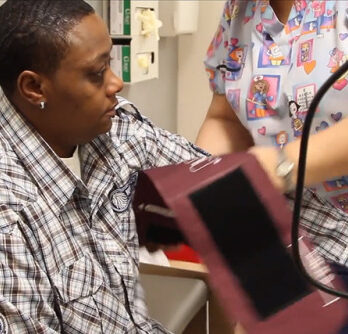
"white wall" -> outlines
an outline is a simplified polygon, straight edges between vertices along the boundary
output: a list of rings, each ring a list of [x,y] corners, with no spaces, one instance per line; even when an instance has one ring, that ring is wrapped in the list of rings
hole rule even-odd
[[[177,71],[178,67],[177,56],[178,52],[177,43],[177,38],[168,38],[162,38],[159,42],[159,79],[154,79],[130,85],[126,85],[120,95],[121,95],[133,102],[138,106],[141,112],[152,120],[157,125],[172,132],[176,132],[177,126],[177,119],[176,115],[177,109]]]
[[[176,132],[177,126],[177,82],[178,56],[177,38],[162,38],[159,42],[159,78],[133,84],[125,84],[123,91],[119,94],[136,104],[140,112],[150,118],[155,124],[172,132]],[[108,1],[102,0],[84,0],[92,5],[99,14],[102,15],[107,23],[105,7]]]
[[[224,0],[205,0],[200,2],[198,30],[195,34],[179,36],[178,51],[178,97],[177,128],[178,132],[188,138],[189,140],[194,141],[200,126],[204,119],[207,110],[211,100],[211,92],[208,85],[208,77],[205,72],[203,62],[209,44],[217,28],[219,20],[223,10]]]
[[[208,78],[204,69],[203,62],[207,48],[216,30],[225,0],[199,0],[199,16],[198,29],[196,33],[174,37],[162,37],[159,43],[159,79],[155,79],[125,86],[122,95],[138,105],[142,113],[151,118],[155,124],[171,131],[180,133],[192,141],[195,140],[198,130],[203,120],[211,99],[211,93],[208,86]],[[91,4],[99,9],[101,0],[88,0]],[[172,1],[159,0],[163,8],[167,3]]]
[[[174,37],[161,38],[159,48],[160,57],[159,62],[159,79],[152,80],[125,87],[122,95],[134,102],[140,107],[142,112],[153,120],[155,124],[171,131],[180,133],[192,141],[195,140],[198,130],[204,118],[211,99],[211,94],[208,84],[208,78],[204,69],[203,62],[207,48],[216,30],[225,0],[200,0],[198,29],[196,33]]]

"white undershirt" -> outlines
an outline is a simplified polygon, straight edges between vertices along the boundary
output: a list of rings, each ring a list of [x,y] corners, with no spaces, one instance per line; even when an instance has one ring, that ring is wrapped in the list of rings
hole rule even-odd
[[[78,148],[76,147],[72,157],[66,158],[61,158],[62,160],[67,166],[74,174],[77,178],[81,179],[81,164],[80,159],[78,153]]]

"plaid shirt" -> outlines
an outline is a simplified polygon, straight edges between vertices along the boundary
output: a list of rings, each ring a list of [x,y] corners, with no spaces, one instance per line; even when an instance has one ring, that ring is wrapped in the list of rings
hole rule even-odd
[[[348,267],[348,214],[335,206],[327,200],[320,197],[314,192],[308,189],[305,189],[303,195],[300,216],[300,224],[306,235],[310,238],[312,243],[317,246],[317,250],[327,259],[342,265]],[[289,198],[289,202],[291,209],[293,206],[293,199],[290,194]]]
[[[0,97],[0,249],[0,333],[52,333],[61,331],[65,333],[168,333],[158,323],[148,318],[138,279],[138,241],[131,204],[131,199],[138,171],[146,168],[174,163],[200,156],[204,153],[181,137],[155,127],[125,100],[121,99],[110,132],[79,148],[82,178],[83,182],[76,177],[40,136],[14,109],[1,92]]]
[[[65,333],[167,333],[160,325],[148,317],[138,280],[138,243],[133,214],[130,203],[138,171],[149,167],[165,165],[200,156],[204,153],[181,137],[155,127],[125,100],[119,98],[118,117],[114,118],[110,134],[100,136],[88,144],[81,146],[79,152],[82,168],[82,181],[77,178],[32,127],[27,124],[1,93],[0,102],[0,266],[0,333],[52,333],[61,331],[61,324]],[[305,191],[303,201],[302,224],[326,256],[342,264],[347,264],[347,214],[323,201],[310,191]]]

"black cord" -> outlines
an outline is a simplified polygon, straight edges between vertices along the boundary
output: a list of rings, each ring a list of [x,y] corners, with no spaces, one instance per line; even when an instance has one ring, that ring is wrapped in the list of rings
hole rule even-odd
[[[337,71],[326,80],[315,95],[310,105],[304,124],[300,146],[300,150],[298,168],[297,181],[293,214],[292,227],[292,232],[291,236],[292,240],[292,250],[295,263],[304,277],[308,281],[317,288],[328,293],[339,297],[348,298],[348,292],[344,292],[332,289],[311,277],[306,270],[302,262],[299,250],[298,237],[299,239],[299,222],[304,182],[306,163],[307,148],[311,125],[315,112],[321,100],[325,94],[338,79],[348,71],[348,61],[346,61]]]

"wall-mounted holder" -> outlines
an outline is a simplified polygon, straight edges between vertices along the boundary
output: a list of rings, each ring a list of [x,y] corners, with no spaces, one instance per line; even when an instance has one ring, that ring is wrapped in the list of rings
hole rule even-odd
[[[123,79],[125,83],[134,83],[155,78],[158,78],[158,45],[159,35],[158,30],[162,23],[158,19],[158,1],[142,0],[110,0],[108,20],[110,29],[110,34],[112,38],[114,46],[112,52],[113,59],[111,66],[115,73]]]
[[[113,39],[112,57],[111,66],[116,75],[123,79],[124,83],[134,83],[155,78],[158,78],[158,45],[157,41],[153,39],[147,40],[142,37],[134,37],[131,39]]]
[[[191,34],[197,31],[198,24],[199,10],[199,0],[181,0],[177,1],[169,0],[159,0],[159,7],[160,19],[163,23],[163,26],[160,30],[160,37],[171,37],[183,34]]]

